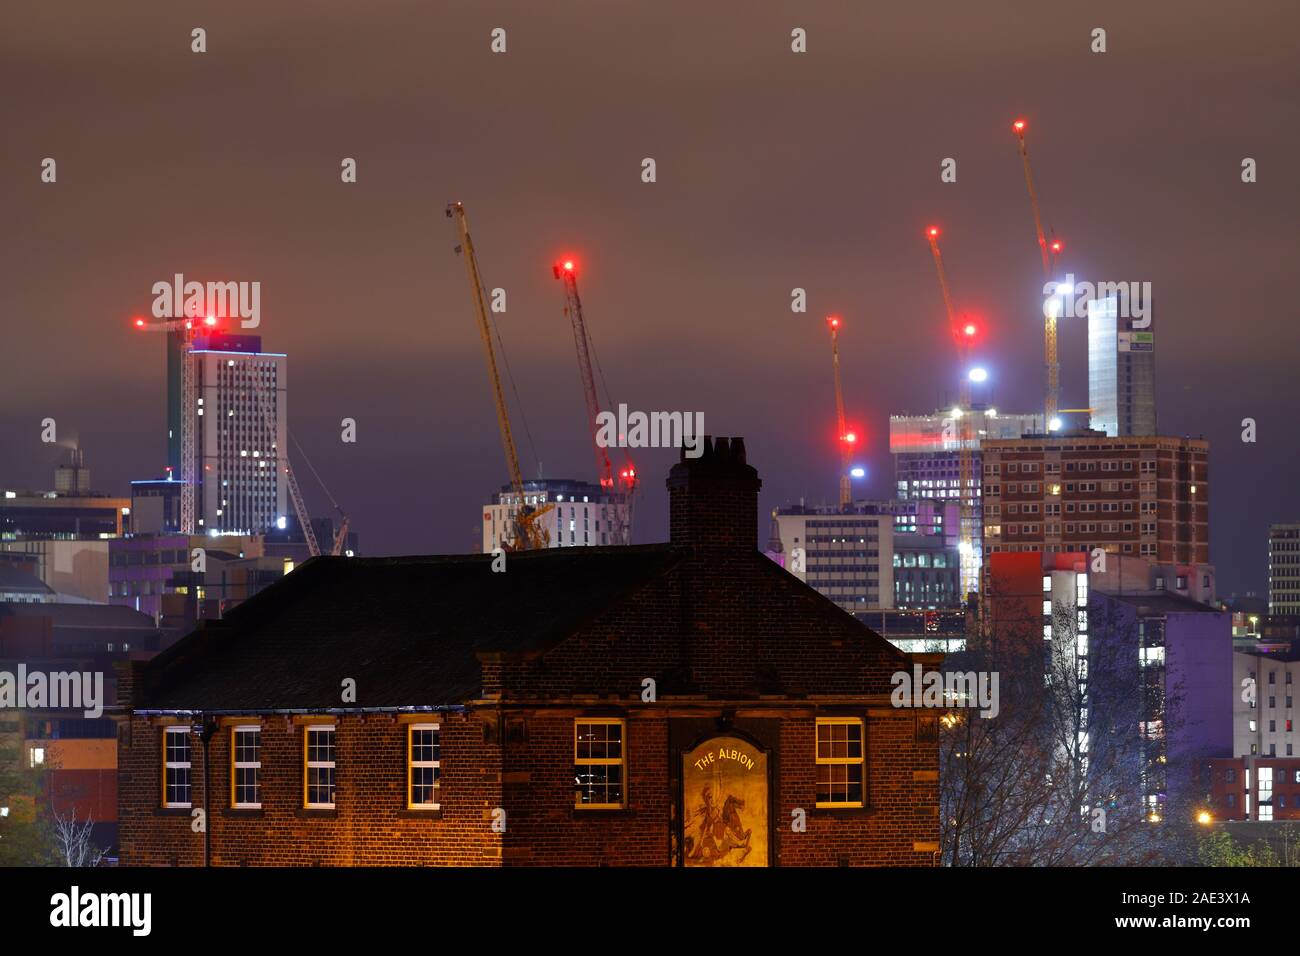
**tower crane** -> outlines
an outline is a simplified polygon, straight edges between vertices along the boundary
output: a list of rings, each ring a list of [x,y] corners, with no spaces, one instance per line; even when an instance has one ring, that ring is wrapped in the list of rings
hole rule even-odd
[[[219,323],[215,316],[189,317],[149,323],[142,318],[135,319],[135,327],[143,331],[174,333],[182,335],[182,353],[181,357],[182,377],[181,453],[181,502],[180,533],[188,535],[196,534],[196,508],[197,464],[195,411],[198,397],[197,370],[192,352],[195,339],[214,330]]]
[[[276,424],[264,391],[258,390],[257,394],[267,433],[271,436],[276,460],[276,467],[281,467],[285,476],[286,484],[295,512],[311,557],[321,556],[321,552],[311,519],[286,447],[282,454],[276,440]],[[332,556],[341,556],[350,525],[350,518],[334,498],[299,445],[299,452],[340,517],[340,523],[333,540],[330,552]],[[286,432],[297,445],[289,431],[286,424]]]
[[[962,369],[959,403],[956,416],[959,469],[959,485],[958,498],[960,519],[959,552],[962,593],[967,596],[980,590],[982,541],[977,540],[978,532],[974,506],[975,484],[972,463],[973,442],[970,380],[966,374],[970,353],[978,328],[973,322],[959,322],[953,305],[947,276],[938,242],[940,230],[933,226],[925,230],[935,263],[951,334],[958,348]]]
[[[181,513],[180,530],[182,534],[196,534],[197,442],[195,412],[198,406],[198,376],[192,353],[194,341],[198,336],[218,330],[221,321],[215,316],[200,318],[188,318],[151,322],[137,317],[135,327],[147,332],[179,333],[183,335],[184,351],[182,358],[182,406]],[[286,450],[282,453],[278,447],[275,424],[264,393],[259,390],[256,394],[278,468],[282,468],[291,499],[311,557],[321,554],[308,511]],[[341,555],[351,520],[330,494],[308,460],[308,465],[341,517],[341,523],[332,546],[331,555]]]
[[[549,536],[538,520],[555,507],[552,502],[536,507],[526,503],[522,476],[496,360],[484,289],[468,227],[464,205],[453,201],[446,206],[446,216],[454,220],[459,240],[456,251],[463,253],[479,330],[484,350],[490,384],[493,391],[502,443],[513,491],[517,499],[512,540],[503,543],[504,549],[513,551],[543,549],[549,546]]]
[[[1045,282],[1051,280],[1056,258],[1063,246],[1054,239],[1050,246],[1045,237],[1037,194],[1035,189],[1025,136],[1027,125],[1025,119],[1017,119],[1012,124],[1023,166],[1043,268]],[[1047,314],[1045,318],[1045,356],[1047,375],[1047,390],[1045,404],[1045,424],[1050,432],[1052,422],[1057,416],[1059,401],[1059,366],[1057,336],[1057,320],[1055,315]]]
[[[350,516],[345,512],[332,495],[293,434],[286,426],[286,433],[297,448],[302,459],[305,462],[338,515],[340,520],[331,549],[331,555],[338,556],[342,554],[350,526]],[[297,492],[294,497],[294,503],[299,522],[305,526],[310,526],[310,518],[301,499],[301,493]],[[296,493],[297,483],[286,451],[284,458],[285,470],[288,475],[291,494]]]
[[[592,356],[594,350],[587,327],[577,284],[577,266],[574,260],[566,257],[553,265],[553,275],[562,282],[565,301],[565,311],[572,325],[584,395],[588,413],[588,423],[596,458],[599,483],[608,493],[621,492],[621,500],[616,501],[613,511],[617,525],[612,538],[616,544],[631,544],[633,506],[637,483],[635,467],[625,459],[616,483],[608,450],[598,442],[598,417],[601,411],[596,388]]]
[[[827,321],[831,337],[834,385],[837,420],[837,431],[840,456],[839,502],[842,511],[847,511],[852,504],[852,495],[850,475],[850,457],[857,438],[856,434],[847,429],[842,391],[838,347],[838,335],[841,319],[837,316],[829,316]]]

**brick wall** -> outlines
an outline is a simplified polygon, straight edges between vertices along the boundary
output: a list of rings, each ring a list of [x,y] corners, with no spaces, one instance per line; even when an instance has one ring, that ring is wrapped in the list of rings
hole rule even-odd
[[[484,740],[484,720],[471,714],[439,714],[443,752],[442,781],[445,795],[440,811],[406,811],[406,726],[390,715],[342,715],[338,719],[335,811],[303,810],[303,727],[280,716],[262,717],[262,810],[230,809],[230,730],[226,725],[212,738],[211,769],[212,794],[208,812],[213,865],[498,865],[502,838],[490,829],[490,809],[500,805],[500,747]],[[124,725],[119,738],[121,859],[124,865],[202,865],[204,835],[192,831],[192,812],[161,808],[161,722],[137,716]],[[198,734],[191,734],[193,807],[203,807],[202,745]],[[254,718],[239,718],[241,724],[260,722]]]
[[[262,718],[262,810],[230,810],[228,725],[212,737],[210,827],[212,865],[643,865],[674,865],[673,840],[681,753],[702,727],[728,733],[706,707],[687,718],[673,708],[630,704],[624,708],[509,709],[469,715],[442,715],[442,786],[440,812],[405,811],[405,724],[390,716],[337,717],[336,807],[332,812],[302,810],[302,726],[277,715]],[[758,718],[737,710],[727,718],[763,740],[769,755],[773,860],[779,865],[930,865],[938,834],[937,751],[933,743],[917,742],[915,714],[886,708],[834,709],[867,718],[867,808],[816,809],[815,718],[821,711],[803,704],[766,708]],[[121,741],[121,858],[124,865],[202,865],[204,836],[192,830],[192,811],[161,809],[161,722],[136,716],[123,729]],[[595,713],[627,716],[627,808],[612,811],[573,808],[573,725],[575,717]],[[198,733],[192,734],[194,808],[203,806],[202,745]],[[505,834],[492,832],[492,811],[505,809]],[[795,810],[804,810],[805,831],[794,830]]]

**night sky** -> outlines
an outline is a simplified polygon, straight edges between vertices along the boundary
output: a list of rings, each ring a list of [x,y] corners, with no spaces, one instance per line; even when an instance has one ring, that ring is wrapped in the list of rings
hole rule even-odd
[[[1010,120],[1024,115],[1045,219],[1068,244],[1062,267],[1083,278],[1153,283],[1160,432],[1211,440],[1211,551],[1222,594],[1265,588],[1267,524],[1297,520],[1296,284],[1298,5],[1285,2],[952,3],[445,3],[441,2],[7,3],[1,29],[0,348],[0,485],[49,488],[57,452],[39,442],[42,417],[82,444],[97,488],[125,495],[129,479],[159,476],[165,463],[163,337],[132,333],[130,317],[150,313],[152,284],[182,271],[188,279],[261,281],[264,347],[289,353],[289,423],[372,554],[477,550],[480,505],[506,475],[466,280],[444,204],[464,200],[487,285],[507,288],[509,312],[498,318],[534,444],[513,408],[525,476],[595,478],[573,343],[550,263],[567,251],[578,259],[587,318],[614,400],[639,410],[702,410],[708,433],[743,436],[764,481],[761,506],[835,498],[837,461],[826,313],[841,313],[846,402],[866,441],[859,495],[891,496],[888,414],[930,411],[955,395],[958,373],[923,227],[939,223],[956,304],[990,327],[981,352],[999,409],[1039,411],[1043,392],[1040,261]],[[638,508],[637,541],[667,538],[665,476],[675,454],[658,449],[635,456],[646,489]],[[1062,327],[1062,406],[1087,405],[1085,322]],[[312,511],[327,514],[325,496],[300,466]],[[359,183],[340,183],[342,158],[357,158]],[[794,286],[808,289],[808,314],[789,311]],[[358,443],[340,442],[341,418],[358,420]],[[939,182],[944,157],[958,159],[957,184]],[[807,29],[808,54],[790,52],[792,28]],[[58,183],[40,183],[42,158],[57,159]],[[193,27],[207,29],[207,54],[189,52]],[[1241,183],[1241,160],[1257,159],[1259,183]],[[641,183],[641,158],[656,158],[658,183]],[[1257,419],[1258,443],[1241,443],[1241,419]],[[1107,53],[1090,52],[1092,28],[1107,29]],[[489,32],[506,28],[507,53],[491,53]]]

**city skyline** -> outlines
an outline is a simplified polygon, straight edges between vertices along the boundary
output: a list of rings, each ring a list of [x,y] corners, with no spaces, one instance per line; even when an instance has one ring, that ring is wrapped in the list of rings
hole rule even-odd
[[[1039,263],[1009,120],[1027,116],[1045,217],[1068,244],[1061,269],[1092,280],[1151,281],[1159,317],[1156,380],[1161,435],[1208,438],[1212,473],[1211,552],[1223,594],[1265,591],[1268,525],[1298,519],[1287,498],[1299,401],[1286,390],[1298,333],[1279,319],[1295,194],[1283,177],[1298,134],[1279,118],[1294,55],[1277,23],[1261,17],[1226,35],[1209,16],[1157,17],[1107,4],[1076,18],[1025,9],[1020,19],[949,13],[926,62],[887,38],[925,32],[920,16],[897,11],[759,14],[642,12],[636,22],[598,17],[577,41],[560,20],[522,9],[481,15],[379,12],[368,34],[339,31],[348,7],[325,4],[316,23],[269,20],[240,9],[197,15],[151,4],[69,25],[34,9],[21,41],[2,38],[4,87],[30,91],[9,106],[11,146],[0,159],[0,194],[17,228],[3,239],[13,276],[0,295],[8,354],[23,356],[0,385],[0,484],[48,487],[57,452],[40,443],[40,420],[55,418],[61,439],[78,438],[99,490],[126,495],[129,481],[160,476],[166,463],[165,372],[160,338],[133,336],[129,320],[149,313],[152,285],[179,272],[200,281],[260,281],[263,341],[295,362],[291,425],[371,554],[470,552],[481,535],[480,509],[506,478],[455,234],[441,216],[447,200],[465,200],[487,283],[509,291],[508,312],[497,317],[537,454],[517,423],[524,477],[593,479],[578,372],[551,262],[563,252],[578,259],[590,326],[615,405],[701,411],[710,434],[743,434],[765,479],[759,508],[835,499],[838,466],[825,315],[844,317],[840,348],[849,418],[862,429],[867,480],[854,484],[857,497],[892,497],[888,415],[929,412],[956,397],[959,373],[922,229],[938,222],[958,310],[980,315],[989,335],[979,353],[999,408],[1037,411],[1043,390]],[[640,450],[644,492],[635,541],[666,539],[664,475],[674,451]],[[1062,405],[1087,405],[1086,321],[1062,320]],[[1090,55],[1083,39],[1095,20],[1108,26],[1110,51]],[[492,56],[487,32],[500,20],[509,30],[508,53]],[[790,26],[808,29],[809,54],[790,55]],[[189,29],[208,28],[209,53],[189,53]],[[303,482],[313,516],[330,513],[320,489]],[[1240,161],[1259,161],[1260,182],[1241,183]],[[339,182],[343,158],[357,158],[357,184]],[[940,183],[940,161],[958,159],[957,183]],[[43,157],[58,160],[57,183],[39,181]],[[658,182],[641,183],[640,161],[656,157]],[[357,443],[338,440],[343,417],[357,420]],[[789,311],[794,287],[808,290],[808,312]],[[1258,422],[1258,443],[1240,441],[1245,417]]]

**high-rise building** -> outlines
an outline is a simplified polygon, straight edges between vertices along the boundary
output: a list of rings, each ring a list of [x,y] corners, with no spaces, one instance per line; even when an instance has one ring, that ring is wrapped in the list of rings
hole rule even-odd
[[[1300,641],[1284,646],[1269,646],[1261,642],[1249,647],[1236,649],[1232,656],[1233,756],[1300,757],[1300,730],[1295,723],[1297,716],[1295,705],[1300,693]]]
[[[1197,439],[1162,437],[1109,437],[1093,429],[986,441],[983,450],[984,537],[985,553],[1103,551],[1149,558],[1163,564],[1200,565],[1209,564],[1208,479],[1208,441]]]
[[[991,640],[1013,658],[1042,647],[1043,663],[1063,701],[1079,708],[1071,717],[1077,724],[1077,754],[1095,762],[1103,780],[1119,785],[1130,772],[1125,792],[1140,795],[1144,815],[1154,822],[1167,817],[1171,806],[1184,813],[1201,794],[1195,779],[1205,760],[1231,756],[1233,719],[1228,676],[1232,669],[1231,613],[1164,587],[1165,569],[1147,562],[1111,561],[1105,573],[1095,573],[1092,556],[1084,552],[991,553],[987,629]],[[1091,713],[1111,728],[1100,734],[1092,732]],[[1115,723],[1126,727],[1130,736],[1116,735]]]
[[[1270,615],[1300,615],[1300,524],[1277,524],[1269,528],[1269,555],[1268,568],[1269,580],[1268,611]]]
[[[286,526],[287,489],[283,474],[287,461],[287,362],[285,354],[262,352],[260,336],[215,333],[195,340],[188,359],[196,363],[197,395],[195,441],[195,532],[203,535],[256,534]]]
[[[551,548],[616,545],[631,543],[620,539],[619,514],[624,505],[624,495],[607,490],[598,484],[569,479],[537,479],[523,481],[523,504],[538,509],[548,504],[553,506],[540,517],[536,525],[542,529]],[[506,484],[484,508],[482,520],[482,548],[484,553],[490,553],[510,542],[514,532],[514,517],[521,503],[512,486]]]
[[[960,501],[962,443],[967,441],[971,457],[971,474],[965,494],[971,551],[965,556],[964,585],[959,586],[958,593],[979,589],[980,569],[984,564],[983,541],[983,506],[981,494],[981,448],[984,441],[1001,438],[1014,439],[1022,435],[1045,431],[1042,414],[1005,414],[986,406],[976,405],[967,411],[957,408],[938,411],[930,415],[895,415],[890,418],[890,449],[894,459],[897,497],[903,501]],[[974,421],[962,422],[964,415],[973,416]],[[954,542],[961,536],[954,529]],[[963,438],[963,424],[969,437]]]
[[[890,449],[894,462],[897,497],[902,500],[958,498],[961,440],[959,409],[938,410],[930,415],[894,415],[890,417]],[[1016,439],[1025,434],[1037,434],[1045,431],[1043,414],[1002,413],[993,408],[975,406],[970,412],[977,417],[970,441],[973,466],[979,465],[982,442],[995,439]],[[980,496],[979,482],[974,478],[968,492],[970,503],[978,508]],[[973,473],[977,477],[980,471],[975,466]]]
[[[894,518],[892,558],[894,592],[893,607],[899,609],[931,610],[962,608],[965,598],[961,584],[960,549],[960,506],[956,500],[919,499],[900,502]]]
[[[1300,621],[1295,618],[1268,618],[1256,639],[1236,639],[1232,667],[1231,701],[1233,720],[1233,749],[1231,758],[1209,761],[1208,774],[1214,816],[1219,819],[1267,821],[1300,819],[1300,730],[1294,705],[1300,695]]]
[[[837,505],[813,506],[800,505],[776,509],[774,515],[787,570],[850,613],[871,609],[893,607],[894,588],[892,559],[896,502],[856,501],[846,511]]]
[[[1143,327],[1135,327],[1135,319],[1119,317],[1118,299],[1112,297],[1088,302],[1088,353],[1090,426],[1112,437],[1153,436],[1157,434],[1155,391],[1154,335],[1150,315],[1142,320]]]

